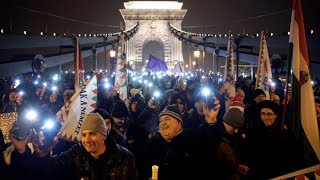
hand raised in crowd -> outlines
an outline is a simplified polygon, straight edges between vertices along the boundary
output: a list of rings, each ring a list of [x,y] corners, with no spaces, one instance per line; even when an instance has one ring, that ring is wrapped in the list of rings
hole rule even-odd
[[[32,133],[31,129],[30,131],[26,137],[25,139],[21,140],[16,139],[13,135],[12,132],[17,130],[20,128],[15,125],[16,121],[13,125],[11,130],[9,131],[11,132],[9,136],[10,141],[11,141],[18,153],[23,154],[26,150],[27,143],[28,143],[30,138],[32,134]]]
[[[16,96],[16,101],[18,104],[19,105],[23,104],[22,103],[22,95],[18,93]]]
[[[221,107],[219,103],[219,100],[215,100],[214,103],[215,108],[213,109],[209,109],[204,103],[203,107],[203,111],[205,116],[205,119],[206,123],[211,124],[215,124],[217,122],[217,118],[219,111],[220,107]]]
[[[35,92],[36,96],[39,96],[42,91],[42,88],[37,88],[37,90]]]
[[[45,138],[42,132],[41,131],[35,136],[33,136],[32,140],[32,144],[35,152],[37,156],[41,158],[45,156],[49,153],[51,152],[51,151],[55,146],[58,142],[58,138],[56,136],[53,140],[53,143],[48,146],[45,146],[44,142],[45,140]]]
[[[156,109],[160,104],[160,102],[156,102],[155,104],[154,96],[153,98],[152,96],[148,102],[148,107],[152,109]]]

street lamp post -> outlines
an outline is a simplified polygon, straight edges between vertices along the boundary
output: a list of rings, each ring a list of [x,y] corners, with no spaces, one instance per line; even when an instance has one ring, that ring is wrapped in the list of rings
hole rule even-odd
[[[111,75],[114,71],[114,62],[113,61],[116,55],[116,51],[113,49],[111,49],[109,53],[110,55],[110,65],[111,63],[110,73]]]
[[[198,68],[198,60],[200,56],[200,50],[197,49],[195,50],[194,51],[195,62],[193,62],[193,66],[194,64],[196,66],[196,70],[198,70],[199,66]]]
[[[110,51],[110,58],[114,58],[116,55],[116,51],[112,49]]]

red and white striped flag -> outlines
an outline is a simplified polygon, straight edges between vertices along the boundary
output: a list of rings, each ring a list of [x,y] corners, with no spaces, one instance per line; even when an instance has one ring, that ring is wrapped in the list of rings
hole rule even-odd
[[[300,0],[293,0],[293,6],[291,20],[289,43],[290,43],[289,50],[289,56],[288,60],[292,62],[292,94],[290,104],[290,110],[288,122],[289,127],[295,134],[299,141],[303,143],[305,152],[304,155],[306,160],[310,165],[319,163],[320,157],[320,141],[315,106],[314,96],[311,83],[310,72],[310,67],[307,47],[301,3]]]
[[[115,90],[119,91],[120,95],[120,99],[124,100],[124,102],[127,98],[127,74],[126,61],[124,45],[124,35],[125,34],[121,33],[119,41],[118,49],[116,70],[115,85]]]
[[[272,180],[286,180],[290,179],[295,180],[320,180],[320,164],[316,165],[306,168],[296,171],[283,175],[270,179]]]
[[[262,31],[261,34],[260,48],[259,52],[258,65],[257,72],[256,89],[260,89],[264,91],[267,100],[270,100],[269,87],[269,85],[272,79],[272,75],[270,61],[267,46],[267,44],[264,31]]]
[[[76,55],[75,72],[74,89],[76,92],[83,84],[84,86],[85,81],[84,76],[82,65],[83,65],[82,62],[81,52],[80,43],[80,38],[78,37],[76,37]]]
[[[226,110],[229,109],[230,104],[231,100],[235,95],[235,87],[234,68],[234,53],[232,39],[232,35],[230,30],[229,32],[229,36],[228,43],[226,60],[225,65],[224,84],[226,92],[225,95],[225,106]]]

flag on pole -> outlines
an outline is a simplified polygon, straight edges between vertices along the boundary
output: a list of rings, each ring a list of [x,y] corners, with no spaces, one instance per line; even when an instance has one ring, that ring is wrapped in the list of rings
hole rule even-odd
[[[309,165],[319,163],[320,157],[320,141],[315,106],[314,96],[311,83],[310,74],[310,69],[307,45],[305,34],[304,23],[301,4],[300,0],[293,0],[293,6],[291,20],[289,43],[289,53],[288,60],[292,62],[292,93],[290,103],[290,110],[288,122],[288,127],[292,130],[299,141],[303,143],[305,152],[304,153],[305,158]]]
[[[96,109],[97,93],[97,75],[94,75],[91,79],[86,82],[85,86],[83,86],[79,89],[76,92],[66,103],[56,114],[56,118],[62,125],[59,134],[58,132],[58,137],[62,138],[69,141],[80,142],[81,134],[80,130],[84,119],[85,115],[91,112]]]
[[[180,75],[181,72],[182,74],[182,69],[180,65],[180,63],[179,64],[178,62],[172,71],[173,74],[177,74]]]
[[[263,32],[262,30],[261,34],[260,47],[258,61],[257,76],[256,85],[255,89],[260,89],[264,91],[267,100],[270,100],[269,85],[272,79],[272,75],[270,61],[267,46],[264,30]]]
[[[225,106],[226,110],[229,109],[230,104],[231,100],[235,95],[235,89],[234,70],[234,53],[232,39],[231,35],[232,37],[231,31],[229,31],[229,36],[227,49],[227,53],[225,65],[224,84],[226,92],[225,95]]]
[[[127,74],[126,61],[124,45],[124,35],[122,32],[119,38],[119,40],[118,49],[116,70],[115,85],[115,90],[119,91],[120,93],[120,99],[125,100],[127,97]]]
[[[75,91],[77,91],[85,82],[83,70],[82,65],[81,49],[80,46],[80,38],[78,37],[76,37],[76,56],[75,71],[74,88]]]
[[[166,72],[168,69],[165,62],[150,54],[148,63],[146,69],[156,72],[158,71],[162,71]]]

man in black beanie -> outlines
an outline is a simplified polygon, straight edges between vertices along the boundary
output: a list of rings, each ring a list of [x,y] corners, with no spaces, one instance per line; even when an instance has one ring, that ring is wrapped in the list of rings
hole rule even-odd
[[[214,153],[215,155],[214,164],[215,165],[211,168],[216,170],[215,179],[240,179],[240,175],[238,170],[239,170],[241,166],[241,169],[244,174],[248,173],[249,167],[242,165],[238,165],[239,161],[237,158],[236,154],[238,154],[235,144],[237,144],[236,139],[236,134],[240,128],[241,129],[243,125],[245,120],[243,112],[238,108],[231,108],[227,111],[226,111],[223,117],[223,123],[221,127],[221,133],[220,131],[221,140]]]
[[[126,121],[129,114],[129,113],[124,101],[122,100],[118,100],[114,105],[111,114],[114,120],[114,127],[115,129],[120,131],[123,134],[125,134],[125,130],[124,127],[125,121]]]
[[[111,131],[110,130],[110,135],[113,137],[116,142],[117,143],[127,148],[129,148],[128,140],[127,135],[128,129],[133,125],[132,120],[128,118],[129,112],[125,103],[123,100],[118,100],[114,105],[112,111],[112,115],[114,122],[114,124]]]
[[[261,125],[260,116],[259,110],[258,103],[264,100],[266,100],[266,96],[262,89],[256,89],[253,93],[252,98],[253,96],[253,100],[249,106],[244,109],[244,112],[247,118],[244,125],[243,129],[245,130],[253,128],[255,128]]]

